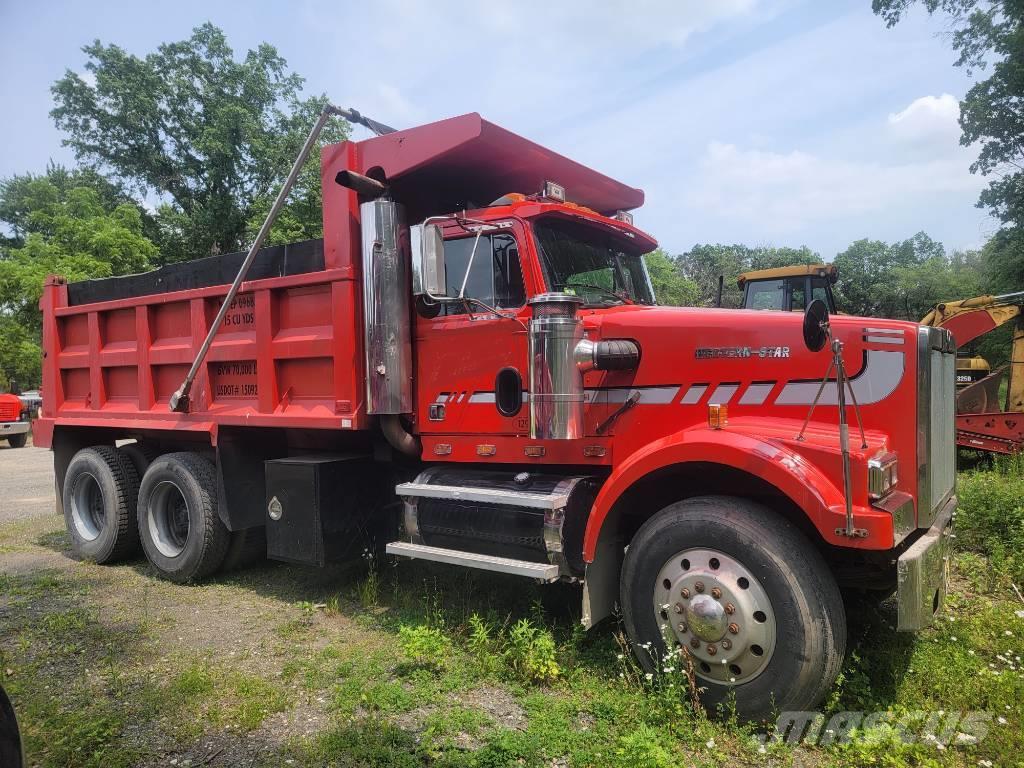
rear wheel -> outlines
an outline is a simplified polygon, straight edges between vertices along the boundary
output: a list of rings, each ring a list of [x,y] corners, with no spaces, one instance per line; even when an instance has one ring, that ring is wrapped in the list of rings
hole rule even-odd
[[[62,499],[67,529],[71,537],[73,553],[80,558],[93,560],[100,564],[121,560],[137,553],[139,545],[137,528],[135,524],[139,482],[138,474],[130,461],[111,446],[102,445],[83,449],[76,453],[67,468],[63,488]]]
[[[157,450],[139,442],[134,443],[128,443],[119,447],[118,450],[130,459],[136,469],[140,478],[143,477],[151,462],[160,455]]]
[[[670,505],[648,520],[630,543],[623,566],[621,594],[625,624],[642,664],[651,671],[683,645],[689,651],[705,705],[710,709],[734,696],[738,715],[748,719],[762,719],[779,710],[810,710],[825,696],[838,675],[846,644],[845,614],[839,590],[820,554],[794,525],[760,504],[732,497],[697,497]]]
[[[222,565],[229,542],[229,533],[220,519],[217,510],[216,471],[211,462],[195,453],[182,452],[166,454],[155,459],[149,466],[142,480],[138,508],[138,529],[146,556],[163,577],[181,583],[197,581],[211,574]]]
[[[15,435],[12,435],[7,438],[10,446],[13,448],[22,448],[27,444],[28,436],[28,432]]]

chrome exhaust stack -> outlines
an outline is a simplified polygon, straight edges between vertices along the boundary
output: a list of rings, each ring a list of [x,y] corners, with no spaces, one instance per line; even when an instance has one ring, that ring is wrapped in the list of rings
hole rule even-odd
[[[582,321],[577,313],[583,302],[579,297],[564,293],[544,293],[529,300],[534,312],[529,325],[529,366],[530,386],[529,403],[531,439],[578,439],[584,435],[584,394],[582,373],[576,363],[576,348],[583,338]]]
[[[410,261],[408,237],[403,206],[385,198],[361,204],[363,311],[367,410],[368,414],[391,415],[412,413],[413,395],[410,290]]]

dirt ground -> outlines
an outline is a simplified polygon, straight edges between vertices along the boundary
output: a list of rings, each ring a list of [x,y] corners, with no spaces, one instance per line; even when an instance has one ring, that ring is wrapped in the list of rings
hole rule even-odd
[[[52,454],[48,451],[31,447],[31,442],[25,448],[11,449],[5,441],[0,441],[0,524],[16,520],[46,515],[54,513],[54,490]]]
[[[393,623],[403,604],[422,602],[414,596],[392,595],[391,610],[376,607],[376,594],[367,594],[365,564],[318,569],[267,563],[190,587],[160,581],[142,558],[118,565],[100,566],[72,558],[63,519],[55,513],[51,453],[32,446],[14,450],[0,445],[0,679],[10,694],[21,721],[29,765],[266,766],[332,763],[335,749],[345,756],[363,742],[363,727],[377,739],[381,728],[391,729],[387,752],[403,758],[416,752],[425,730],[461,751],[479,746],[479,737],[492,729],[524,730],[527,719],[521,702],[498,682],[474,679],[438,684],[436,675],[402,672],[402,656]],[[476,713],[465,725],[443,722],[449,711]],[[326,738],[342,739],[342,747],[319,745]],[[376,765],[373,754],[352,764]],[[356,747],[343,746],[352,737]]]

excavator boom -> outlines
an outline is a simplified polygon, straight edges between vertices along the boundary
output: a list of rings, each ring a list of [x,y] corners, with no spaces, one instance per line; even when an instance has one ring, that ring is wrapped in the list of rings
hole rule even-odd
[[[958,348],[1007,323],[1015,323],[1009,363],[986,377],[962,389],[957,396],[957,439],[959,445],[998,453],[1014,453],[1024,450],[1024,291],[995,296],[988,295],[939,304],[922,319],[922,325],[945,328],[952,332]],[[1005,372],[1009,376],[1005,406],[1000,409],[999,394],[1001,379]]]

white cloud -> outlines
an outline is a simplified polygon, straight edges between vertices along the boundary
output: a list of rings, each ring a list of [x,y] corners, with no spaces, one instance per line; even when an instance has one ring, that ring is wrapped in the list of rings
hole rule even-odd
[[[958,122],[960,113],[959,103],[955,97],[947,93],[937,97],[928,95],[916,99],[900,112],[888,114],[888,128],[891,135],[897,140],[910,143],[923,142],[933,144],[955,144],[959,141],[960,129]]]
[[[696,177],[683,204],[718,217],[731,218],[743,229],[755,228],[775,236],[792,234],[815,224],[847,220],[869,214],[881,214],[912,199],[922,202],[952,193],[976,192],[984,182],[965,172],[962,156],[956,154],[942,158],[890,165],[876,162],[862,163],[820,156],[797,150],[786,153],[744,148],[718,141],[711,141],[701,159]]]

